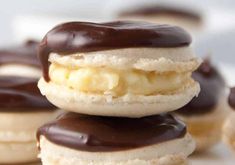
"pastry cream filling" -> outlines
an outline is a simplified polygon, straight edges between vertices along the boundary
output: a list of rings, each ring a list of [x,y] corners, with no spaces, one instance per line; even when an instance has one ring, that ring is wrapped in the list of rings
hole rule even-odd
[[[134,69],[125,69],[127,70],[109,68],[105,67],[92,67],[70,68],[54,63],[50,65],[49,74],[52,82],[61,85],[65,85],[71,89],[81,92],[97,94],[109,94],[115,96],[121,96],[127,94],[147,95],[160,94],[170,93],[182,88],[186,84],[192,81],[191,76],[191,72],[182,73],[170,72],[158,73],[154,71],[146,71]]]

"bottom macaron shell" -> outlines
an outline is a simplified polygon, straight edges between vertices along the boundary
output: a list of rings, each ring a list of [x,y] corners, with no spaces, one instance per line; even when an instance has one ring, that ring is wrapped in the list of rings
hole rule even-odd
[[[37,158],[38,152],[36,138],[36,130],[43,124],[55,118],[55,117],[62,112],[58,110],[44,110],[36,112],[30,111],[32,112],[24,112],[20,111],[8,112],[0,112],[0,164],[18,164],[35,162],[39,161],[38,156]]]
[[[30,142],[0,142],[0,164],[16,164],[34,162],[39,161],[39,159],[37,157],[38,152],[37,150],[36,141],[32,141]]]
[[[196,151],[199,152],[206,150],[213,146],[219,142],[221,138],[221,129],[222,121],[217,122],[211,121],[201,121],[199,120],[194,122],[186,121],[184,122],[186,123],[188,127],[188,131],[189,131],[196,142]]]
[[[190,133],[196,142],[196,152],[201,152],[209,149],[213,146],[217,144],[221,139],[222,127],[225,119],[228,113],[227,108],[228,108],[223,99],[222,98],[219,104],[213,111],[208,113],[209,114],[201,114],[188,116],[184,116],[177,114],[176,116],[186,123],[188,132]]]
[[[178,139],[162,143],[141,148],[137,149],[121,151],[111,152],[88,152],[70,149],[62,146],[57,145],[53,143],[48,140],[43,136],[41,136],[40,141],[41,152],[40,155],[43,165],[76,165],[80,164],[85,165],[142,165],[188,165],[187,157],[193,152],[195,145],[191,137],[187,134],[184,138]]]
[[[42,77],[38,84],[38,85],[43,95],[45,95],[49,101],[58,107],[74,112],[83,114],[103,116],[130,117],[134,118],[148,116],[158,114],[165,112],[172,111],[181,107],[188,103],[194,96],[198,94],[200,90],[200,85],[196,82],[192,82],[186,87],[175,93],[166,95],[154,95],[150,96],[132,95],[127,95],[117,98],[113,98],[110,96],[93,95],[91,94],[79,93],[73,90],[63,86],[55,84],[51,82],[47,83]]]

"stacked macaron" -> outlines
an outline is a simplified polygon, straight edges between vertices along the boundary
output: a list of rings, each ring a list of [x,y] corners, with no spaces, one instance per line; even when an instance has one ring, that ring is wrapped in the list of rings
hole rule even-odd
[[[43,165],[65,165],[87,164],[107,165],[116,164],[123,165],[144,164],[142,165],[186,164],[188,155],[193,152],[195,143],[187,132],[185,124],[166,112],[175,110],[183,106],[199,93],[199,84],[191,78],[191,74],[199,66],[200,62],[194,55],[190,46],[191,38],[188,33],[178,27],[167,25],[159,25],[143,22],[122,21],[105,23],[72,22],[58,25],[46,34],[39,47],[39,55],[43,68],[43,75],[38,84],[41,91],[53,104],[70,112],[60,115],[56,120],[42,126],[38,131],[38,143],[41,151],[40,155]]]
[[[0,50],[0,121],[0,164],[17,164],[36,161],[38,160],[37,155],[38,154],[35,134],[39,126],[55,117],[56,114],[55,107],[47,101],[45,97],[41,95],[37,85],[38,79],[41,74],[40,68],[40,64],[36,57],[37,52],[36,50],[38,42],[29,41],[21,46],[10,48]]]
[[[0,50],[0,76],[9,76],[13,75],[14,76],[16,75],[26,77],[32,77],[39,78],[41,75],[40,63],[37,58],[37,47],[39,43],[36,41],[32,40],[28,40],[22,45],[7,48],[1,49]]]
[[[185,7],[186,6],[182,7],[175,5],[175,6],[163,4],[153,4],[149,5],[146,5],[133,7],[120,12],[118,17],[119,19],[130,20],[149,21],[147,22],[160,23],[165,24],[165,23],[174,25],[182,27],[188,30],[189,31],[194,33],[202,30],[203,25],[203,21],[204,22],[200,13],[194,9],[189,9]]]
[[[199,82],[201,89],[199,96],[191,100],[188,104],[176,111],[177,116],[188,125],[188,130],[193,137],[196,141],[197,145],[197,151],[203,151],[208,149],[216,144],[220,141],[221,137],[221,131],[223,123],[227,113],[227,103],[225,94],[226,92],[226,86],[225,81],[217,68],[211,63],[210,59],[205,59],[198,69],[193,73],[193,78]]]

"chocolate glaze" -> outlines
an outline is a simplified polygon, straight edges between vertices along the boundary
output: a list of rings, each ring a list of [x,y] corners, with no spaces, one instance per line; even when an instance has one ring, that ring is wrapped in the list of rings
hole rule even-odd
[[[231,108],[233,108],[235,111],[235,87],[234,87],[230,89],[230,94],[229,95],[228,102]]]
[[[0,105],[1,109],[0,110],[1,112],[5,111],[9,112],[20,111],[27,111],[38,110],[43,111],[41,110],[55,109],[55,107],[47,101],[47,99],[43,96],[41,94],[37,86],[38,79],[32,78],[13,76],[1,76],[0,79]]]
[[[225,91],[225,82],[222,76],[218,70],[213,66],[211,64],[210,60],[206,59],[197,70],[193,73],[192,77],[197,81],[200,83],[201,90],[198,97],[193,98],[192,101],[185,106],[178,110],[176,112],[183,115],[198,115],[208,113],[212,111],[213,111],[222,95]]]
[[[163,15],[167,15],[175,17],[183,17],[183,18],[199,22],[201,21],[201,17],[198,13],[188,10],[174,7],[168,6],[155,5],[151,6],[148,6],[135,9],[136,10],[125,11],[120,14],[120,16],[152,16]]]
[[[0,51],[0,65],[7,64],[19,64],[30,65],[36,67],[40,67],[40,63],[38,59],[37,58],[37,48],[39,43],[35,41],[31,40],[29,40],[20,46],[8,48],[2,49]]]
[[[99,23],[79,22],[73,22],[62,24],[57,26],[47,33],[47,34],[41,42],[39,48],[39,58],[42,64],[43,68],[43,74],[46,81],[49,81],[48,69],[49,65],[48,58],[51,52],[57,53],[61,55],[69,55],[73,53],[82,52],[90,52],[94,51],[115,49],[137,47],[177,47],[186,46],[191,43],[191,38],[189,34],[179,27],[166,25],[158,25],[144,22],[124,21],[118,22]]]
[[[65,113],[56,120],[43,126],[38,130],[37,135],[39,141],[41,135],[46,137],[50,141],[56,144],[66,147],[78,150],[94,152],[104,152],[125,150],[137,148],[152,145],[158,143],[164,142],[175,139],[184,137],[186,133],[186,126],[180,121],[176,119],[170,114],[164,114],[153,116],[141,118],[124,118],[110,117],[88,116],[78,114],[74,113]]]

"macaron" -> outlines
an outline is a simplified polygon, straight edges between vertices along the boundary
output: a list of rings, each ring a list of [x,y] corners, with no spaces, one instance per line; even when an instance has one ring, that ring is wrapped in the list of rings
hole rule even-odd
[[[43,67],[43,76],[40,80],[38,85],[42,94],[46,96],[48,100],[59,108],[83,114],[105,116],[130,117],[141,117],[158,114],[178,109],[186,104],[195,96],[199,93],[200,88],[198,83],[191,78],[191,74],[200,64],[200,60],[195,56],[191,46],[191,37],[186,31],[179,27],[168,25],[158,25],[146,22],[124,21],[119,21],[115,22],[101,23],[77,22],[72,22],[61,24],[49,31],[39,45],[39,57]]]
[[[235,111],[234,113],[235,107],[235,88],[233,88],[235,87],[231,88],[229,96],[228,101],[231,111],[230,115],[228,115],[227,119],[225,121],[223,128],[223,140],[234,152],[235,150],[235,130],[234,126],[235,122]]]
[[[12,75],[14,76],[16,75],[26,77],[34,77],[36,78],[41,76],[40,62],[37,58],[37,49],[39,42],[32,40],[28,40],[23,43],[24,44],[4,48],[0,48],[0,76],[8,76]]]
[[[42,96],[37,86],[38,79],[41,74],[40,64],[36,56],[36,50],[39,42],[28,41],[24,44],[16,47],[0,49],[0,164],[16,164],[33,162],[38,161],[38,152],[36,144],[36,130],[43,124],[55,118],[55,117],[59,112],[55,106],[48,102],[46,98]]]
[[[134,6],[128,7],[124,10],[121,10],[118,15],[118,19],[127,20],[134,20],[151,22],[153,23],[170,24],[182,27],[186,29],[191,32],[196,32],[201,31],[204,23],[203,19],[203,15],[198,11],[197,10],[184,7],[180,7],[179,5],[172,6],[174,5],[155,4],[149,4],[151,5]]]
[[[195,143],[189,134],[187,133],[185,124],[175,118],[169,114],[164,114],[141,118],[128,118],[106,117],[81,115],[76,113],[69,112],[59,116],[56,120],[48,123],[44,125],[38,130],[37,134],[41,160],[43,165],[75,165],[79,164],[88,165],[94,164],[99,165],[151,165],[182,165],[187,164],[187,158],[193,151],[195,147]]]
[[[32,78],[23,77],[15,76],[0,76],[0,141],[0,164],[13,164],[31,162],[37,161],[37,155],[38,153],[36,145],[36,130],[43,124],[53,119],[58,113],[55,107],[46,100],[46,98],[41,95],[37,87],[38,79]]]
[[[186,123],[188,128],[189,133],[191,134],[196,141],[197,146],[196,151],[203,151],[209,149],[216,144],[221,140],[221,136],[222,126],[225,118],[228,112],[228,108],[226,98],[226,86],[225,81],[222,75],[219,71],[217,67],[211,63],[210,59],[205,59],[198,69],[193,73],[193,78],[200,83],[201,89],[199,96],[192,99],[188,104],[176,111],[176,115]]]

